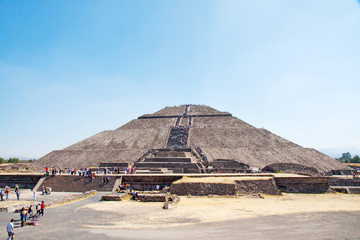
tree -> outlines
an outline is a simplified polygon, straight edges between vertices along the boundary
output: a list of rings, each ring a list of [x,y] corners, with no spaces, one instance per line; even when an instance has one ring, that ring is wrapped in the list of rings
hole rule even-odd
[[[353,157],[351,161],[353,163],[360,163],[360,157],[357,155]]]
[[[18,163],[21,161],[17,158],[9,158],[8,163]]]
[[[341,156],[340,160],[350,160],[352,157],[350,153],[348,152],[346,153],[342,153],[342,158]]]
[[[4,158],[0,157],[0,164],[2,164],[6,162]]]

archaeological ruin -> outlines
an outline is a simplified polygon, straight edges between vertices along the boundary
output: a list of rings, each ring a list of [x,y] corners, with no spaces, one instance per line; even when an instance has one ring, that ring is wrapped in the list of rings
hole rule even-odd
[[[37,166],[43,166],[63,168],[68,167],[118,167],[122,169],[128,166],[136,166],[138,173],[203,173],[220,172],[224,173],[247,172],[257,169],[272,169],[271,165],[275,164],[280,169],[285,172],[302,172],[340,170],[347,169],[346,166],[314,149],[305,148],[278,136],[263,128],[257,128],[233,116],[229,113],[219,111],[207,106],[191,105],[167,107],[155,113],[143,115],[114,130],[106,130],[61,150],[55,150],[36,161]]]
[[[85,191],[96,190],[113,192],[121,184],[129,184],[135,189],[153,189],[159,185],[165,187],[178,194],[206,195],[211,194],[226,195],[249,194],[261,193],[278,195],[282,192],[306,192],[321,193],[330,191],[330,186],[340,182],[329,178],[330,175],[352,174],[351,170],[345,165],[314,149],[305,148],[274,134],[264,128],[257,128],[233,116],[229,113],[216,110],[208,106],[190,104],[171,107],[166,107],[155,113],[143,115],[114,130],[106,130],[63,149],[52,151],[38,160],[33,164],[37,169],[54,168],[59,170],[88,168],[97,174],[111,175],[111,179],[105,184],[102,177],[98,177],[90,184],[88,179],[75,175],[54,175],[46,176],[40,175],[26,176],[24,181],[20,181],[18,176],[0,176],[4,183],[11,184],[17,182],[35,190],[42,184],[51,185],[54,191]],[[360,185],[357,181],[352,187]],[[132,169],[131,173],[125,170]],[[341,184],[340,188],[346,187]]]

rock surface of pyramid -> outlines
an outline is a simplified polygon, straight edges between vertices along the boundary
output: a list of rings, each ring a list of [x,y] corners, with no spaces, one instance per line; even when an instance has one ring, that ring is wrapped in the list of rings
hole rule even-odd
[[[53,151],[36,161],[36,165],[54,167],[95,167],[102,163],[122,163],[135,162],[151,149],[166,148],[172,128],[180,126],[189,126],[189,132],[187,138],[187,147],[200,147],[210,163],[220,159],[227,159],[246,164],[252,167],[261,168],[274,163],[293,163],[315,168],[319,171],[339,169],[344,169],[346,166],[314,149],[305,148],[278,136],[263,128],[257,128],[233,116],[229,113],[218,111],[208,106],[198,105],[182,105],[184,106],[166,107],[152,114],[145,114],[116,129],[101,132],[64,149]]]

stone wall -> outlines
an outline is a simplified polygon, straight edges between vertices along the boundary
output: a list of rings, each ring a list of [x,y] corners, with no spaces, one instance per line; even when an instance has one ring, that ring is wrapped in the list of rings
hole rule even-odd
[[[43,175],[29,175],[21,174],[23,175],[9,174],[1,174],[0,177],[0,188],[4,188],[6,185],[12,188],[14,188],[16,184],[21,188],[24,189],[33,189],[37,183]]]
[[[185,157],[185,151],[159,151],[152,154],[156,157]]]
[[[208,178],[186,178],[184,181],[180,180],[173,183],[170,188],[170,193],[178,195],[192,195],[196,196],[217,195],[227,195],[258,194],[260,193],[272,195],[281,195],[280,191],[278,190],[272,177],[228,177],[216,179],[210,177]]]
[[[330,180],[330,185],[333,186],[360,186],[360,179],[353,179],[337,178],[331,177]]]
[[[139,201],[144,202],[166,202],[167,199],[169,195],[168,193],[164,193],[160,194],[139,194]]]
[[[237,194],[246,194],[244,195],[263,193],[261,194],[276,195],[281,195],[281,193],[278,189],[273,178],[265,178],[261,180],[258,179],[254,180],[250,180],[236,181],[236,188]]]
[[[197,196],[218,195],[235,195],[236,193],[236,187],[234,183],[225,184],[219,183],[199,183],[196,182],[192,183],[180,183],[172,184],[170,189],[170,193],[182,196],[191,195]]]
[[[148,162],[169,163],[177,163],[175,162],[184,163],[190,163],[191,161],[191,159],[190,158],[180,157],[171,158],[169,157],[154,157],[152,158],[145,158],[144,162]]]
[[[183,162],[144,162],[137,162],[134,164],[136,167],[149,168],[190,168],[188,169],[193,168],[198,169],[197,165],[195,163]]]
[[[53,192],[82,192],[94,190],[100,191],[111,192],[113,188],[115,181],[119,176],[111,176],[109,183],[102,183],[103,176],[95,176],[94,182],[90,182],[90,178],[84,177],[75,176],[67,175],[53,175],[46,178],[42,185],[46,187],[51,187]]]
[[[339,170],[331,170],[332,175],[351,175],[356,172],[355,170],[345,169],[341,169]]]
[[[172,184],[171,183],[177,180],[182,178],[182,176],[158,176],[154,175],[150,176],[128,175],[124,175],[122,178],[122,183],[125,184],[130,184],[134,190],[142,190],[143,188],[142,186],[144,185],[146,190],[151,190],[156,189],[156,185],[163,186],[161,187],[169,186]]]
[[[276,185],[280,191],[288,193],[324,193],[329,191],[330,187],[330,182],[328,177],[274,177]]]
[[[130,166],[130,164],[128,163],[118,163],[114,162],[112,163],[108,163],[104,162],[106,163],[101,163],[100,162],[99,167],[114,167],[124,169]]]
[[[348,187],[348,193],[353,194],[360,194],[360,187]]]

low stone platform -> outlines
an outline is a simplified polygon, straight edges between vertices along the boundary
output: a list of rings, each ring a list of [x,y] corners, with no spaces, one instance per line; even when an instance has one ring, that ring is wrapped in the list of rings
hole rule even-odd
[[[343,193],[354,194],[360,194],[360,187],[348,186],[332,186],[331,189],[337,192]]]
[[[212,195],[241,195],[256,194],[260,193],[272,195],[281,195],[275,184],[274,179],[270,177],[223,177],[225,178],[210,177],[200,178],[185,177],[172,183],[170,189],[170,193],[182,196],[187,195],[201,196]]]
[[[118,193],[120,194],[115,194],[105,195],[101,197],[101,201],[122,201],[124,197],[128,196],[130,194],[128,193]]]
[[[330,181],[328,177],[275,177],[274,180],[275,178],[276,185],[280,191],[288,193],[324,193],[329,192],[330,188]]]
[[[169,194],[167,193],[160,193],[158,194],[139,194],[139,201],[144,202],[166,202],[166,201],[169,196]]]

